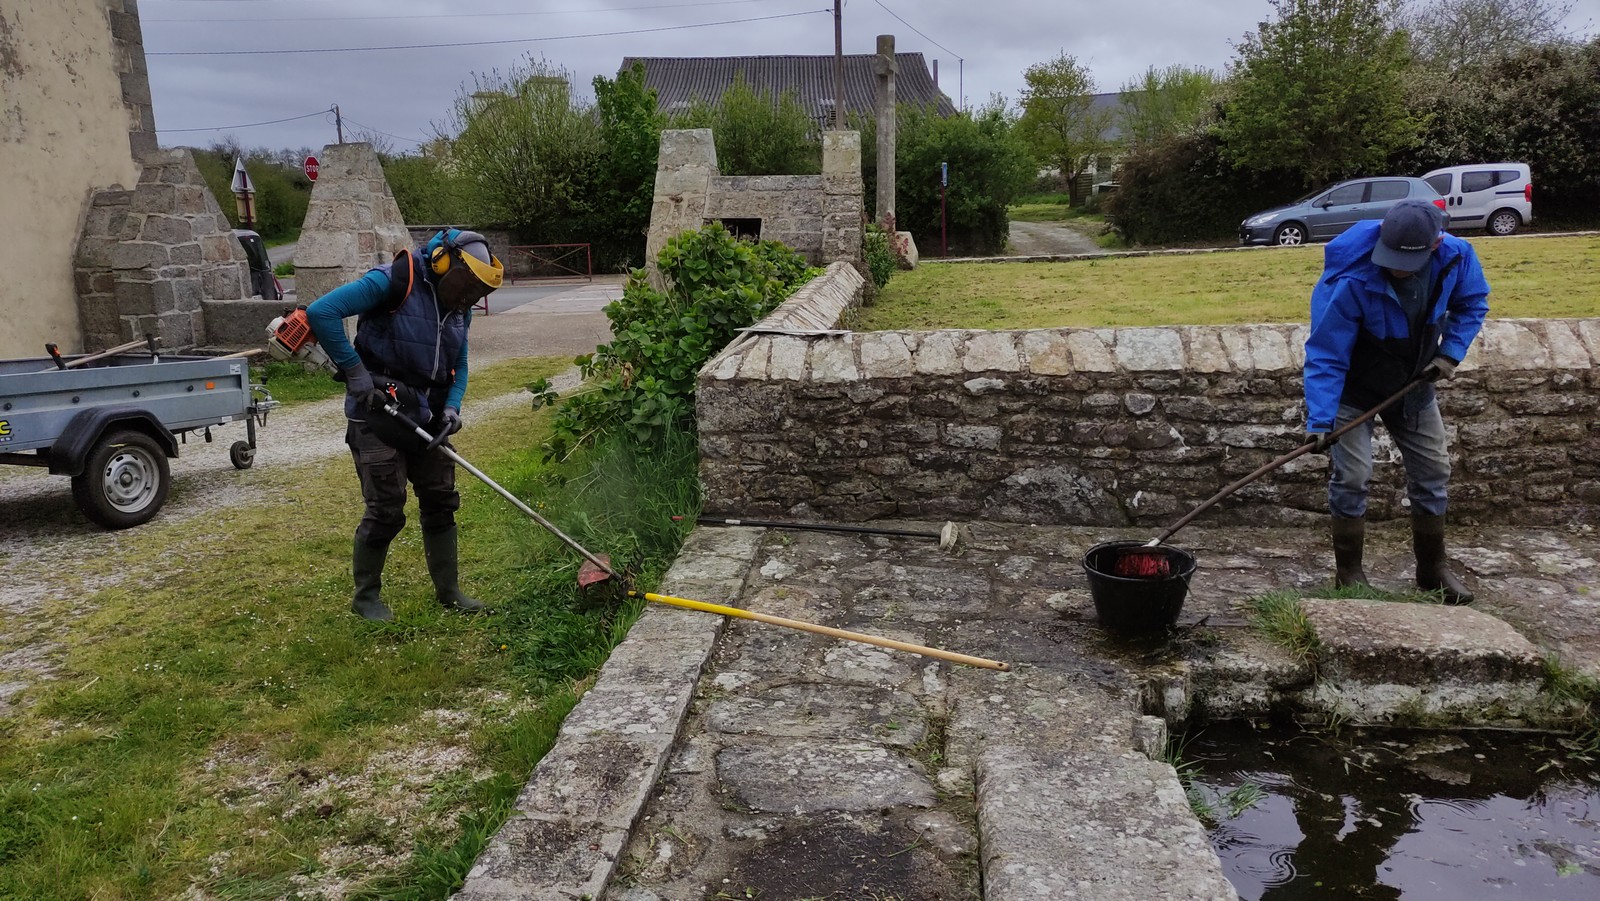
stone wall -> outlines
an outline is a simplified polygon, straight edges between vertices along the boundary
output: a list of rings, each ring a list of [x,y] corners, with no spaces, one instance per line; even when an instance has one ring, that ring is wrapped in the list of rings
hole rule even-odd
[[[1305,325],[849,333],[811,337],[758,333],[732,345],[702,370],[696,396],[707,515],[809,516],[848,522],[877,518],[968,519],[1064,524],[1164,526],[1235,479],[1299,444],[1304,418],[1301,387]],[[1490,320],[1455,380],[1440,389],[1456,467],[1451,491],[1453,516],[1544,523],[1556,519],[1589,519],[1600,502],[1600,320]],[[1207,516],[1209,522],[1294,522],[1326,514],[1326,460],[1310,454],[1242,490]],[[861,294],[859,275],[835,266],[792,298],[764,325],[775,328],[834,321]],[[1400,458],[1379,428],[1371,511],[1378,518],[1405,514]]]
[[[337,287],[358,278],[376,265],[390,263],[395,253],[414,246],[372,144],[365,143],[327,145],[317,154],[320,166],[296,252],[296,292],[299,303],[308,304]]]
[[[720,176],[710,129],[663,130],[646,251],[647,260],[654,261],[668,240],[684,231],[697,229],[709,221],[725,219],[759,219],[761,238],[781,241],[804,255],[815,266],[837,261],[859,262],[863,214],[860,135],[852,131],[830,131],[823,134],[823,174],[810,176]]]
[[[247,262],[229,224],[186,148],[146,154],[135,189],[116,188],[94,192],[78,248],[75,276],[85,349],[96,350],[155,333],[169,352],[208,343],[202,303],[213,300],[239,301],[250,286]]]

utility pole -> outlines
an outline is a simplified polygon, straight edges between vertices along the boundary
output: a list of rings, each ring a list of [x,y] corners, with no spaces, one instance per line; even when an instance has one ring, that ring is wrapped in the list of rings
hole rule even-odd
[[[833,130],[843,129],[843,82],[842,31],[842,0],[834,0],[835,50],[834,71],[833,75],[834,89]]]
[[[334,103],[333,110],[336,119],[337,143],[344,144],[342,124],[342,118],[338,105]]]

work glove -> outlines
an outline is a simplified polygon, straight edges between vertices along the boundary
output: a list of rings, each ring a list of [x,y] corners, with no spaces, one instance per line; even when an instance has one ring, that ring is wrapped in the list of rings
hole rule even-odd
[[[1441,355],[1435,357],[1424,369],[1422,373],[1423,378],[1430,382],[1454,379],[1456,372],[1459,363],[1449,358]]]
[[[1312,453],[1324,454],[1336,442],[1331,439],[1331,433],[1323,432],[1314,432],[1309,430],[1305,432],[1302,444],[1313,444]]]
[[[357,409],[375,410],[380,409],[388,399],[375,385],[371,375],[363,364],[359,363],[343,372],[347,395],[355,398]]]
[[[434,438],[427,445],[426,450],[431,451],[443,444],[447,438],[460,430],[462,426],[460,415],[456,408],[446,406],[439,417],[436,425],[437,431]]]

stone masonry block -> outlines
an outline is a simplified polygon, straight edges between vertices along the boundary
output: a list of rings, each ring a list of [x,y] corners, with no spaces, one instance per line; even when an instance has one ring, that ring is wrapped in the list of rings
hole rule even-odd
[[[1184,368],[1185,362],[1181,337],[1176,331],[1170,329],[1152,328],[1119,329],[1116,334],[1115,349],[1116,361],[1121,367],[1131,371],[1178,371]]]
[[[121,242],[112,249],[110,257],[111,268],[118,270],[134,270],[159,268],[170,263],[170,255],[168,249],[163,245],[155,243],[135,242]]]
[[[194,239],[193,231],[189,220],[180,217],[165,215],[151,215],[146,217],[140,235],[140,240],[171,245],[188,243]]]
[[[1041,329],[1022,332],[1021,350],[1027,364],[1027,371],[1036,375],[1065,375],[1073,372],[1071,355],[1066,332],[1059,330],[1047,330]]]
[[[120,315],[153,315],[172,310],[175,303],[172,284],[166,281],[140,282],[123,280],[118,282],[115,292],[116,304]]]
[[[1007,331],[995,332],[974,332],[969,335],[963,355],[962,365],[965,372],[982,372],[989,371],[1020,372],[1022,367],[1015,341],[1016,333]]]
[[[1492,369],[1541,371],[1551,367],[1550,355],[1538,333],[1534,331],[1526,321],[1489,319],[1485,322],[1468,360],[1479,366]]]
[[[1072,355],[1075,370],[1079,372],[1113,372],[1117,370],[1117,363],[1106,340],[1109,332],[1102,330],[1086,330],[1078,329],[1067,332],[1067,343]]]

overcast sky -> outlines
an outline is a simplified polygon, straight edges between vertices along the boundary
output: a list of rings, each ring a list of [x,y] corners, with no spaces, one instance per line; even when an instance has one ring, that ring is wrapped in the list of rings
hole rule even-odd
[[[718,56],[833,53],[832,0],[473,0],[457,3],[413,0],[138,0],[161,144],[205,146],[229,134],[246,147],[315,148],[336,141],[331,106],[339,104],[349,138],[355,128],[383,134],[395,152],[410,150],[447,119],[453,100],[476,72],[505,71],[533,55],[567,68],[585,95],[594,75],[614,76],[624,56]],[[996,92],[1015,102],[1026,67],[1066,51],[1091,68],[1101,91],[1114,91],[1152,66],[1179,64],[1225,70],[1237,41],[1271,13],[1265,0],[848,0],[843,13],[844,53],[873,53],[877,34],[894,34],[900,52],[918,51],[939,62],[941,88],[954,99],[978,105]],[[1574,0],[1568,27],[1589,35],[1600,20],[1600,0]],[[257,127],[213,129],[308,115],[304,118]],[[339,52],[243,53],[237,51],[330,50]],[[413,49],[352,50],[401,46]]]

